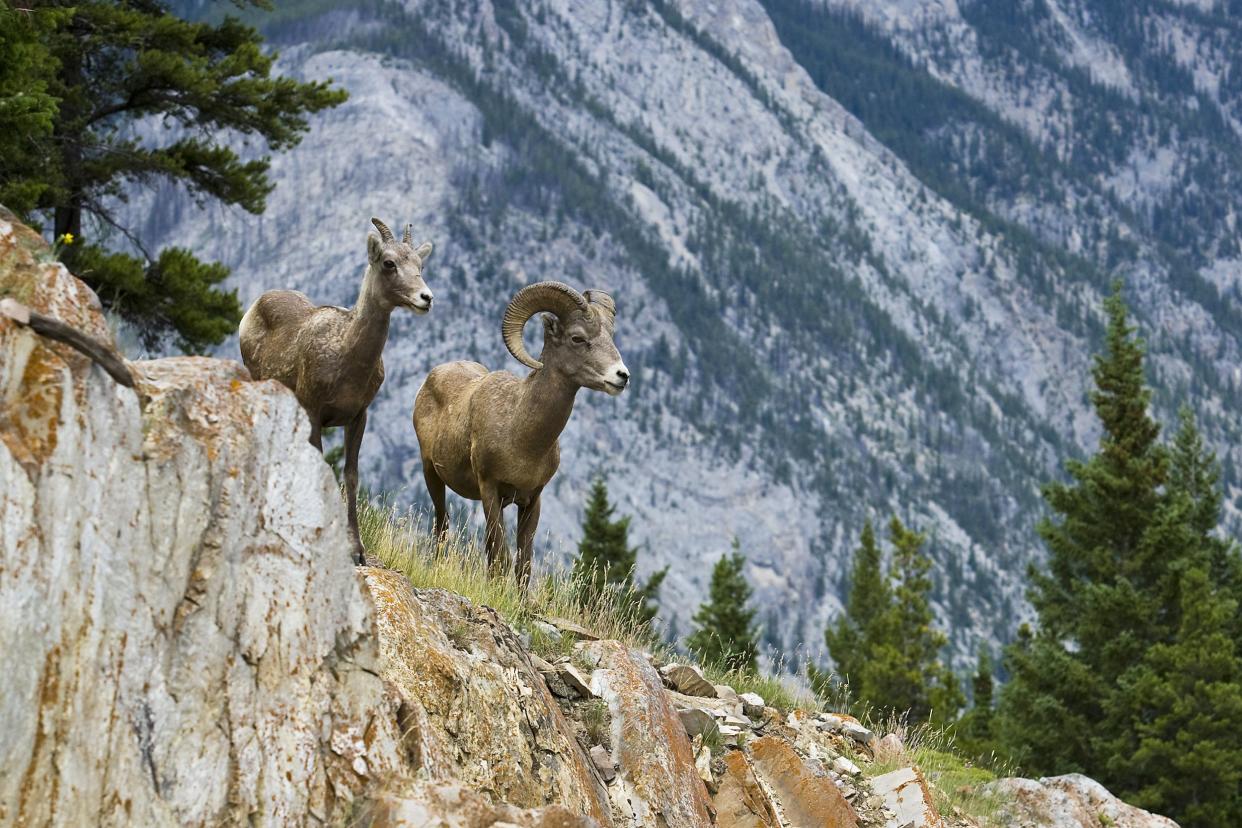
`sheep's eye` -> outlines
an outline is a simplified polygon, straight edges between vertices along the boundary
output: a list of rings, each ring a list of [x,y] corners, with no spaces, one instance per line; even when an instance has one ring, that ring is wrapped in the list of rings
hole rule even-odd
[[[587,340],[583,336],[579,335],[572,335],[571,340],[574,344],[579,345],[585,344]]]
[[[384,267],[390,270],[395,269],[395,263],[391,260],[384,260]]]

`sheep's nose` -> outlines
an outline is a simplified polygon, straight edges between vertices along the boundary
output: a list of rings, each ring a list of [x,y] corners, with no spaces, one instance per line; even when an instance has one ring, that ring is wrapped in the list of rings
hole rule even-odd
[[[433,298],[433,294],[429,291],[423,291],[419,294],[419,298],[428,304],[432,302]]]
[[[622,382],[628,382],[630,375],[627,369],[622,368],[616,370],[616,374]]]

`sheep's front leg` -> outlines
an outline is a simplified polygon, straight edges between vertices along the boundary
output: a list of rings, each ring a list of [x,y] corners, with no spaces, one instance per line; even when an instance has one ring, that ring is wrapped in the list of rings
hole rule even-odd
[[[519,507],[517,529],[517,548],[515,570],[519,582],[524,589],[528,586],[531,574],[533,554],[533,543],[540,516],[541,500],[540,491],[534,494],[526,505]]]
[[[367,421],[367,414],[364,408],[346,428],[344,474],[345,478],[349,529],[355,562],[360,565],[365,565],[365,551],[360,539],[358,524],[357,506],[358,473],[357,466],[360,447]]]
[[[321,453],[323,452],[322,443],[322,429],[320,417],[316,414],[310,414],[312,429],[309,441],[312,446]]]
[[[494,576],[504,573],[508,566],[509,557],[505,535],[502,501],[497,487],[493,484],[484,484],[480,483],[480,493],[485,517],[486,529],[485,544],[487,552],[489,569]]]

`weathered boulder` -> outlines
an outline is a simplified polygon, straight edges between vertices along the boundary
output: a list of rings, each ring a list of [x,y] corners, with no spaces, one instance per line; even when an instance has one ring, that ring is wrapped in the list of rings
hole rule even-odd
[[[253,383],[238,363],[194,357],[130,363],[138,387],[124,389],[78,352],[0,318],[0,653],[0,823],[25,825],[295,825],[340,819],[354,797],[404,769],[393,709],[379,677],[371,605],[351,562],[341,497],[328,466],[308,443],[310,424],[291,393],[273,382]],[[59,264],[46,262],[42,240],[0,210],[0,292],[111,345],[111,336],[94,295]]]
[[[710,826],[710,804],[704,784],[698,775],[690,742],[656,671],[642,655],[631,651],[617,641],[598,641],[585,645],[584,652],[598,667],[592,675],[592,689],[607,703],[612,719],[612,756],[619,775],[607,791],[624,819],[637,826],[677,826],[687,828]]]
[[[494,800],[530,809],[553,801],[605,824],[613,824],[602,778],[581,746],[517,635],[494,611],[442,590],[414,590],[403,574],[367,567],[363,572],[376,605],[383,677],[394,685],[401,698],[400,715],[406,746],[415,768],[430,779],[488,792]]]
[[[1097,828],[1103,824],[1114,828],[1178,828],[1173,820],[1147,812],[1119,800],[1098,782],[1079,773],[1040,779],[1007,778],[988,784],[985,789],[1000,794],[998,822],[1012,828]]]
[[[698,666],[685,664],[670,664],[660,668],[660,674],[667,685],[671,688],[685,695],[712,698],[716,698],[718,694],[716,686],[706,680],[702,671]]]
[[[360,807],[349,824],[377,828],[598,828],[599,823],[589,817],[578,814],[562,805],[553,805],[525,810],[511,805],[493,803],[486,795],[454,785],[424,781],[405,790],[382,795]]]

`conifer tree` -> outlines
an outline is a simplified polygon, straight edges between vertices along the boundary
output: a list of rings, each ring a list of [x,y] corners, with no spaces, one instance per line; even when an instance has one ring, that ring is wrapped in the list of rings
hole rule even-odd
[[[872,521],[867,519],[863,528],[850,573],[850,586],[844,614],[825,629],[825,644],[836,666],[836,673],[843,684],[842,689],[847,689],[856,676],[860,679],[869,659],[865,642],[876,637],[872,627],[891,609],[892,593],[883,566],[882,553],[876,540]],[[831,672],[821,670],[813,664],[808,664],[808,677],[816,693],[824,697],[833,695]]]
[[[986,645],[980,645],[975,672],[972,679],[973,702],[971,708],[959,719],[955,731],[957,746],[967,754],[978,757],[986,755],[994,750],[993,716],[994,688],[994,666],[991,651]]]
[[[644,624],[650,622],[657,612],[656,602],[659,589],[668,571],[668,566],[654,574],[641,588],[634,579],[638,550],[629,545],[628,534],[631,519],[627,516],[614,520],[615,508],[609,501],[606,484],[602,477],[595,477],[583,519],[583,534],[573,566],[572,575],[580,590],[582,601],[589,603],[597,599],[607,590],[615,590],[620,601],[629,602],[635,619]]]
[[[68,6],[51,0],[30,0],[23,12],[33,19],[35,58],[26,65],[36,94],[33,137],[47,118],[46,101],[54,101],[50,139],[32,146],[29,138],[14,139],[27,152],[19,167],[0,161],[0,188],[24,213],[51,214],[54,237],[67,243],[61,258],[113,309],[136,323],[149,345],[171,332],[181,347],[194,351],[221,340],[234,329],[241,314],[235,294],[219,287],[228,269],[200,261],[182,247],[150,252],[114,208],[135,187],[170,181],[201,202],[216,200],[259,214],[273,185],[267,177],[268,158],[243,159],[221,140],[232,134],[278,151],[296,145],[307,127],[307,115],[342,102],[345,94],[322,82],[303,83],[270,74],[276,54],[265,50],[259,33],[230,16],[216,25],[179,19],[161,0],[84,0]],[[152,117],[170,128],[141,135],[126,127]],[[119,252],[100,238],[83,238],[87,232],[126,242],[133,252]]]
[[[59,100],[48,91],[55,81],[56,63],[46,44],[48,34],[71,13],[67,10],[46,10],[38,15],[6,3],[0,6],[0,203],[19,214],[26,214],[56,182],[48,173],[49,159],[53,156],[51,138]]]
[[[1147,412],[1150,394],[1143,381],[1141,342],[1135,337],[1118,290],[1108,300],[1109,325],[1105,351],[1096,359],[1094,403],[1103,428],[1099,451],[1090,460],[1068,464],[1071,483],[1046,486],[1045,495],[1055,516],[1040,526],[1050,554],[1047,571],[1034,576],[1031,598],[1040,618],[1039,632],[1024,628],[1005,656],[1012,679],[1003,689],[995,723],[999,738],[1028,773],[1043,774],[1082,771],[1098,779],[1118,795],[1178,820],[1185,828],[1212,828],[1242,824],[1238,731],[1242,723],[1242,662],[1236,648],[1238,625],[1237,550],[1214,533],[1220,517],[1219,471],[1187,412],[1170,451],[1156,442],[1159,429]]]
[[[732,555],[725,555],[714,565],[710,583],[708,600],[701,605],[692,618],[697,628],[687,639],[687,646],[706,663],[718,665],[724,669],[755,673],[757,669],[758,643],[753,621],[755,612],[747,606],[752,591],[744,575],[745,558],[735,537]]]
[[[934,714],[942,721],[954,716],[963,703],[960,686],[954,674],[938,659],[947,637],[933,626],[934,617],[928,599],[932,585],[928,574],[932,563],[922,551],[924,536],[907,528],[896,516],[890,521],[890,540],[893,546],[892,562],[887,575],[883,574],[880,551],[869,523],[865,525],[851,575],[851,589],[845,615],[825,631],[825,642],[852,699],[880,712],[907,716],[913,721],[926,721]],[[823,695],[829,686],[826,672],[812,666],[807,669],[813,686]]]

